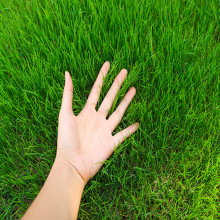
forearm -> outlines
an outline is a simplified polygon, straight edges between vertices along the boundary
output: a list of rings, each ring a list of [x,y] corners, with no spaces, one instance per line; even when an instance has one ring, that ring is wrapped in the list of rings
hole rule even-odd
[[[81,198],[85,184],[83,180],[76,170],[71,165],[64,161],[56,159],[49,175],[44,185],[39,194],[23,217],[23,220],[30,219],[43,219],[77,219],[78,209],[79,211],[79,206]]]

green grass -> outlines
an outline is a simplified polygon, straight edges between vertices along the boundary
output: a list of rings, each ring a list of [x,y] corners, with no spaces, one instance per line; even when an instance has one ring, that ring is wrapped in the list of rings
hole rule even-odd
[[[127,140],[119,147],[101,170],[86,186],[82,199],[79,214],[80,219],[220,219],[220,74],[219,70],[220,56],[220,4],[218,0],[155,0],[109,1],[87,0],[81,1],[52,0],[48,1],[38,0],[1,0],[0,5],[0,163],[0,219],[19,219],[37,195],[47,177],[55,157],[56,149],[58,116],[61,103],[64,83],[64,70],[70,71],[74,83],[73,110],[77,115],[83,107],[101,66],[108,59],[111,63],[111,69],[102,90],[101,101],[116,76],[122,68],[126,68],[129,74],[118,96],[117,105],[122,99],[126,91],[132,86],[136,87],[137,93],[116,132],[137,121],[141,124],[137,133]]]

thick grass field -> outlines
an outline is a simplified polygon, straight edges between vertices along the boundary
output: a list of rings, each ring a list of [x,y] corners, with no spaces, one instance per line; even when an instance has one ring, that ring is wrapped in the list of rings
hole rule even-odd
[[[140,128],[116,150],[96,176],[89,182],[84,191],[79,212],[79,219],[220,219],[220,73],[219,69],[220,57],[220,4],[218,0],[126,0],[122,1],[114,0],[107,1],[91,0],[29,0],[0,0],[0,219],[20,219],[43,185],[48,175],[56,154],[58,116],[61,104],[64,84],[64,74],[66,70],[71,73],[74,87],[73,100],[73,112],[77,115],[84,106],[92,86],[103,63],[108,60],[111,62],[111,68],[103,87],[99,106],[118,72],[125,67],[128,71],[128,75],[118,95],[112,112],[132,85],[136,88],[137,92],[120,124],[115,131],[116,133],[136,121],[140,122]]]

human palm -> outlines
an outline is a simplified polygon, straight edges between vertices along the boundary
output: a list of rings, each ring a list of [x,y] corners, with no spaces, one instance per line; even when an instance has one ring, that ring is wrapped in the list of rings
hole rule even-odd
[[[78,116],[74,116],[72,109],[73,87],[71,76],[67,71],[65,74],[65,84],[61,109],[59,116],[57,150],[57,158],[60,158],[66,161],[74,167],[85,181],[85,183],[95,175],[102,166],[104,161],[108,159],[114,151],[115,147],[116,147],[125,140],[123,139],[126,138],[136,131],[138,127],[138,122],[132,125],[113,136],[112,133],[121,120],[136,91],[134,87],[130,89],[118,107],[107,120],[106,118],[119,89],[128,72],[124,69],[119,73],[97,112],[95,108],[99,98],[103,81],[109,70],[110,64],[109,62],[105,62],[100,71],[96,81],[92,89],[85,106]]]

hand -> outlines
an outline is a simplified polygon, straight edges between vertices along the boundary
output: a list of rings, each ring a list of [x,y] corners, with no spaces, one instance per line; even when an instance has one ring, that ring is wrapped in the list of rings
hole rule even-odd
[[[71,77],[69,73],[65,71],[65,84],[61,108],[59,116],[58,130],[57,153],[56,159],[60,159],[64,160],[73,166],[86,183],[95,175],[102,166],[104,161],[108,159],[114,151],[117,146],[124,141],[124,138],[129,136],[136,131],[139,125],[138,122],[130,126],[113,136],[112,133],[120,122],[127,108],[135,94],[137,90],[132,86],[118,107],[107,120],[108,112],[112,105],[118,91],[127,75],[127,71],[124,69],[119,73],[97,112],[95,109],[103,83],[103,78],[105,78],[109,70],[110,66],[110,62],[105,62],[101,69],[89,96],[85,106],[78,116],[74,116],[72,109],[73,86]]]

